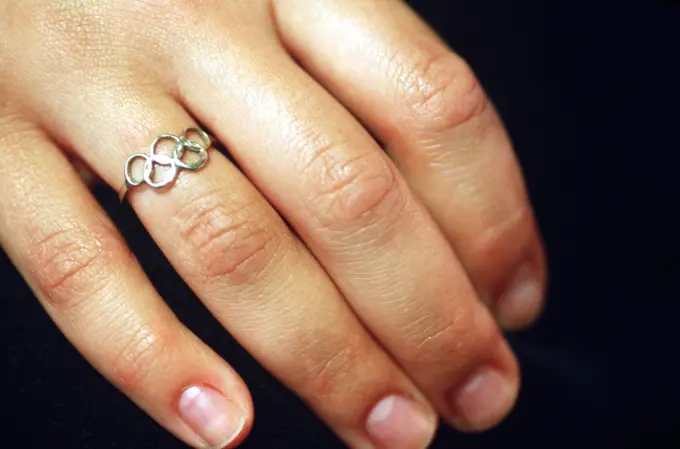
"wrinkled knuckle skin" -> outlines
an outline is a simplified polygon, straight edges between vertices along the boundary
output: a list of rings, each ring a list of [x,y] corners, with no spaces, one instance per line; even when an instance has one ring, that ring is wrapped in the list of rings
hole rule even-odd
[[[322,397],[332,395],[337,392],[337,386],[346,384],[342,378],[352,377],[353,369],[360,363],[356,349],[348,346],[343,346],[335,349],[335,352],[326,357],[323,363],[308,372],[308,376],[307,383],[310,389],[314,394]]]
[[[488,107],[488,98],[473,71],[461,58],[451,52],[444,52],[421,55],[419,63],[413,65],[406,69],[406,76],[401,76],[403,86],[402,90],[406,93],[406,102],[416,120],[418,127],[429,132],[439,133],[465,125],[481,115]]]
[[[261,276],[263,271],[271,264],[281,242],[264,209],[256,200],[241,202],[241,204],[227,204],[223,198],[230,198],[228,193],[215,191],[189,203],[175,215],[180,227],[180,235],[186,249],[194,265],[199,267],[199,276],[206,278],[216,278],[227,277],[232,284],[237,285],[253,283]]]
[[[274,351],[271,355],[270,365],[282,376],[288,379],[288,385],[303,399],[312,403],[323,404],[324,419],[349,428],[360,426],[366,415],[367,401],[371,401],[373,395],[382,391],[387,386],[392,385],[399,372],[383,361],[374,347],[374,343],[361,332],[340,333],[328,332],[327,325],[322,327],[304,331],[294,337],[283,351]]]
[[[493,222],[488,223],[468,238],[465,250],[467,256],[472,259],[472,263],[476,266],[495,266],[501,261],[505,261],[510,264],[516,262],[517,256],[522,255],[527,246],[534,242],[533,214],[528,205],[524,207],[519,207],[501,216]]]
[[[282,370],[292,375],[297,389],[304,397],[323,398],[330,403],[342,403],[347,401],[347,385],[354,385],[359,386],[370,379],[366,377],[357,377],[358,370],[367,363],[367,358],[370,351],[360,335],[348,336],[339,339],[328,335],[324,338],[316,338],[299,345],[294,357],[283,355],[280,362]],[[339,412],[339,417],[347,414]]]
[[[305,172],[311,174],[308,178],[309,194],[307,201],[310,212],[318,224],[325,229],[352,233],[374,225],[388,226],[394,223],[405,206],[406,196],[391,162],[380,152],[371,150],[353,157],[348,156],[348,151],[340,146],[327,146],[314,150],[315,157],[309,162]]]
[[[38,282],[39,289],[43,292],[48,303],[61,309],[73,308],[104,290],[115,271],[116,264],[125,263],[121,256],[124,252],[125,245],[117,231],[107,225],[87,227],[80,225],[74,225],[46,235],[33,231],[30,257]],[[131,257],[127,252],[127,258]]]
[[[131,332],[124,331],[125,335],[120,341],[120,345],[110,357],[106,367],[111,369],[112,377],[121,389],[129,393],[144,390],[145,385],[152,375],[166,372],[163,368],[168,366],[172,360],[172,336],[168,333],[161,332],[151,327],[144,326]]]
[[[460,312],[455,318],[446,320],[438,319],[432,319],[432,324],[420,331],[420,336],[411,354],[409,363],[416,366],[449,366],[451,370],[464,372],[480,363],[491,354],[494,354],[502,337],[498,328],[483,308],[471,309],[466,313]],[[481,320],[479,314],[484,314]]]

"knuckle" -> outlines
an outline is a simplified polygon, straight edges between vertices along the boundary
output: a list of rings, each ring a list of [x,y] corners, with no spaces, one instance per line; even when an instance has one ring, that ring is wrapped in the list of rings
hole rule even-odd
[[[294,373],[297,377],[295,382],[306,395],[310,395],[316,398],[323,397],[332,402],[336,402],[346,395],[346,385],[356,384],[357,369],[365,362],[369,350],[359,334],[340,339],[336,338],[318,339],[303,345],[302,349],[298,351],[299,356],[285,361],[286,364],[291,365],[289,372]],[[298,360],[307,361],[301,366]]]
[[[441,365],[443,360],[449,360],[451,368],[464,371],[466,367],[477,364],[483,358],[492,353],[498,345],[501,336],[497,327],[486,311],[481,307],[471,307],[466,311],[460,310],[454,318],[444,319],[440,318],[428,320],[429,324],[418,332],[420,336],[412,354],[411,364],[431,366]]]
[[[420,56],[417,63],[405,69],[407,76],[399,76],[403,85],[402,91],[406,93],[406,102],[417,122],[419,127],[431,132],[441,132],[458,127],[472,121],[483,113],[488,108],[488,98],[470,66],[451,51],[442,52],[431,52]]]
[[[336,349],[334,353],[328,355],[321,364],[309,372],[309,376],[308,383],[312,391],[319,395],[326,396],[331,395],[334,390],[340,385],[347,384],[342,379],[351,375],[357,364],[358,360],[356,352],[351,348],[347,346],[343,346]]]
[[[524,246],[533,241],[532,235],[534,231],[533,222],[533,215],[528,205],[498,214],[480,226],[477,231],[467,239],[467,247],[465,252],[481,265],[488,264],[488,261],[500,261],[507,260],[510,264],[513,255],[522,252]]]
[[[290,386],[304,399],[318,403],[322,401],[325,405],[325,413],[330,413],[329,419],[348,426],[354,426],[362,419],[366,403],[362,400],[357,402],[356,397],[370,396],[384,388],[385,383],[390,384],[396,372],[391,365],[381,358],[382,352],[373,346],[374,342],[361,332],[353,331],[337,333],[327,333],[325,325],[319,323],[323,327],[298,335],[287,345],[288,351],[276,351],[270,361],[277,371],[289,379]]]
[[[354,156],[349,156],[347,150],[340,145],[325,145],[315,149],[313,158],[309,163],[306,173],[310,173],[308,184],[312,186],[311,193],[307,198],[310,211],[317,223],[323,228],[353,232],[375,224],[390,225],[396,222],[406,204],[407,197],[391,163],[382,153],[373,150]]]
[[[121,342],[120,346],[111,356],[109,364],[115,380],[122,389],[129,392],[141,389],[151,374],[159,371],[161,367],[168,364],[171,360],[172,337],[168,334],[164,334],[151,327],[143,326],[130,333]]]
[[[230,195],[221,190],[216,190],[187,203],[175,216],[180,225],[180,236],[192,259],[199,266],[201,276],[209,278],[228,277],[232,283],[239,285],[255,281],[272,262],[282,241],[276,234],[266,211],[256,200],[245,200],[231,203],[225,200]]]
[[[76,225],[71,227],[64,227],[57,231],[44,235],[37,232],[31,232],[32,245],[31,258],[34,263],[40,289],[45,295],[47,301],[54,306],[64,309],[76,307],[82,302],[95,295],[105,287],[116,259],[116,255],[124,246],[118,233],[107,225],[93,227]]]

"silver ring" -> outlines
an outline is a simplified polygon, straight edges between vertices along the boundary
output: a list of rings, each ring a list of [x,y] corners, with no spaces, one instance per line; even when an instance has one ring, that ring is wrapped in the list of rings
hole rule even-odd
[[[179,136],[171,134],[164,134],[156,137],[149,147],[148,153],[138,153],[131,156],[125,161],[124,168],[125,182],[119,192],[119,200],[123,202],[130,188],[146,184],[153,188],[162,188],[174,182],[181,170],[195,171],[204,166],[208,160],[208,151],[212,146],[212,139],[206,132],[198,128],[186,128]],[[135,179],[131,171],[132,165],[137,159],[144,159],[143,177]],[[156,150],[159,144],[165,141],[175,142],[171,156],[164,154],[157,154]],[[169,171],[165,177],[159,181],[153,179],[156,165],[169,167]],[[188,163],[182,160],[186,150],[195,154],[199,157],[196,161]],[[191,140],[189,136],[197,136],[199,141]]]

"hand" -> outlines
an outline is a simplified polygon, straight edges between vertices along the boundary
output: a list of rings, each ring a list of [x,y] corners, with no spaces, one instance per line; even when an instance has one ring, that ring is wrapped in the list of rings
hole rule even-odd
[[[421,449],[431,439],[438,417],[464,431],[493,427],[511,408],[519,388],[517,363],[495,320],[512,329],[529,324],[539,313],[546,277],[542,248],[517,164],[500,119],[470,69],[405,5],[397,1],[207,0],[0,0],[0,141],[9,162],[0,165],[0,242],[61,330],[99,371],[171,432],[193,447],[235,447],[252,427],[253,407],[246,386],[230,366],[178,321],[154,289],[119,234],[68,161],[78,158],[116,190],[123,182],[123,164],[130,155],[144,151],[156,136],[203,124],[226,146],[241,170],[214,149],[201,171],[180,173],[175,184],[160,191],[142,186],[130,189],[127,199],[177,271],[231,334],[268,369],[295,392],[352,448]]]

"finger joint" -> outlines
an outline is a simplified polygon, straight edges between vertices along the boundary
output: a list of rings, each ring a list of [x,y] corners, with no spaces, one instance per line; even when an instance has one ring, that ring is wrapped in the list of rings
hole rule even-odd
[[[392,164],[382,152],[372,149],[365,152],[352,155],[343,145],[326,145],[314,149],[314,156],[307,165],[307,170],[311,193],[307,198],[308,206],[315,220],[321,228],[333,231],[339,230],[351,234],[375,225],[390,226],[397,221],[406,205],[407,196]]]
[[[50,304],[61,309],[68,309],[76,307],[84,301],[102,291],[110,281],[115,270],[116,264],[121,261],[118,256],[125,246],[116,230],[107,225],[89,227],[76,224],[63,227],[53,232],[42,234],[38,231],[30,232],[33,248],[30,252],[37,274],[39,287]]]
[[[255,200],[237,199],[233,202],[229,202],[230,194],[221,190],[215,190],[190,202],[175,215],[180,227],[180,236],[193,260],[200,268],[200,276],[207,278],[215,278],[228,277],[233,284],[245,284],[254,282],[273,261],[281,244],[281,239],[274,231],[275,227],[265,209]]]
[[[112,372],[113,377],[120,388],[128,393],[143,390],[146,382],[153,373],[157,373],[163,364],[168,364],[171,357],[170,346],[170,336],[163,334],[150,326],[142,326],[132,332],[128,331],[126,336],[122,341],[119,348],[114,352],[108,364]]]
[[[406,93],[406,103],[415,118],[418,127],[432,133],[439,133],[465,125],[472,122],[483,114],[488,107],[488,98],[473,71],[466,62],[452,52],[444,50],[430,52],[420,57],[419,61],[405,69],[407,76],[401,76],[402,84],[402,91]]]

